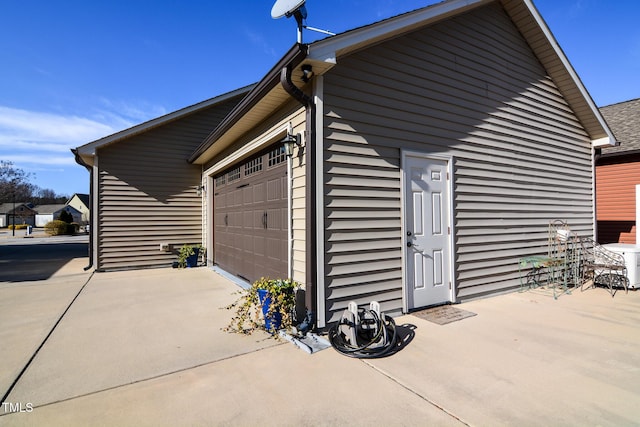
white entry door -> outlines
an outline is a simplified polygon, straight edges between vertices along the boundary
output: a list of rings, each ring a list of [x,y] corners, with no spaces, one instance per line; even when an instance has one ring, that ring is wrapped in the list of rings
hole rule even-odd
[[[406,219],[405,218],[406,281],[407,305],[409,310],[416,308],[440,304],[451,301],[451,252],[449,214],[450,198],[448,176],[449,164],[448,160],[417,155],[406,154],[404,159]]]

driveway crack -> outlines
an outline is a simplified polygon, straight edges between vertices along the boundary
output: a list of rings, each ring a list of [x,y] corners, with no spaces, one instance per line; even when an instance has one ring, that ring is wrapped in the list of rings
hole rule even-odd
[[[56,329],[71,307],[75,302],[92,278],[95,272],[93,271],[62,313],[58,318],[53,326],[40,344],[22,369],[8,388],[0,401],[0,406],[4,403],[22,377],[30,366],[53,333]]]

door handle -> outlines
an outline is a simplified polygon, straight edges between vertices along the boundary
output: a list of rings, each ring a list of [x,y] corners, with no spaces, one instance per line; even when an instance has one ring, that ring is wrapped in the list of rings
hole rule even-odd
[[[412,242],[407,242],[407,247],[411,248],[413,246]]]

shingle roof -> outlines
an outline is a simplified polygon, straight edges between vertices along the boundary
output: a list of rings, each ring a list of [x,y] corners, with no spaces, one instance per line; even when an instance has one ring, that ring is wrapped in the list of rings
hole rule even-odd
[[[34,210],[39,214],[52,214],[66,207],[65,206],[64,204],[48,204],[46,205],[38,205],[34,207]]]
[[[616,147],[603,147],[602,151],[603,155],[621,154],[626,152],[635,151],[640,151],[640,98],[631,100],[599,108],[601,113],[605,119],[616,138],[621,144]]]

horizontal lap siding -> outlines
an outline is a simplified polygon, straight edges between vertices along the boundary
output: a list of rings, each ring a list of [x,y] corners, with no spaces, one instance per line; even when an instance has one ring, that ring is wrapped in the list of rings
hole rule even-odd
[[[638,161],[638,156],[627,155],[622,163],[614,163],[616,158],[605,159],[604,164],[596,166],[596,190],[598,230],[598,242],[603,243],[636,243],[636,228],[635,224],[636,216],[636,185],[640,183],[640,165]]]
[[[168,266],[177,258],[176,251],[184,244],[200,244],[202,239],[202,202],[195,190],[201,179],[201,166],[188,164],[187,159],[193,151],[230,110],[239,99],[232,99],[225,103],[194,114],[98,150],[99,187],[98,214],[98,269],[103,270]],[[172,252],[159,251],[160,243],[172,245]]]
[[[329,249],[325,258],[328,319],[335,320],[351,298],[361,303],[378,298],[387,310],[398,311],[402,308],[402,266],[400,157],[401,148],[454,157],[455,272],[458,300],[511,289],[518,285],[517,261],[520,256],[546,252],[548,221],[557,218],[567,219],[574,229],[589,236],[592,232],[591,148],[588,137],[550,79],[502,9],[494,4],[339,60],[338,66],[325,77],[325,214],[328,220],[325,235]]]

